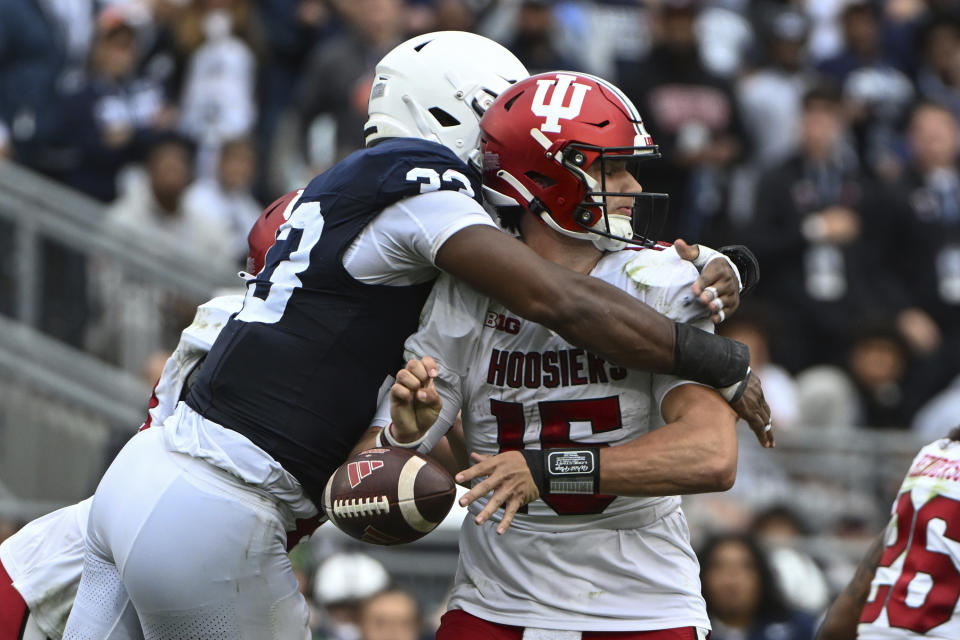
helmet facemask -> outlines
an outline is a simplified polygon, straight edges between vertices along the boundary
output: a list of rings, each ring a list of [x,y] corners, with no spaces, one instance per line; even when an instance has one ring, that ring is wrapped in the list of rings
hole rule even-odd
[[[608,169],[614,167],[626,169],[637,182],[641,184],[641,169],[643,161],[660,158],[660,154],[657,145],[620,147],[601,147],[575,142],[568,145],[563,153],[562,161],[565,168],[573,173],[583,182],[585,189],[584,197],[573,214],[574,223],[592,235],[591,239],[597,248],[604,251],[614,251],[622,249],[628,244],[651,248],[656,242],[656,234],[661,229],[667,214],[669,195],[662,193],[612,191],[607,185]],[[632,198],[633,204],[629,216],[608,211],[610,198]],[[598,167],[599,179],[591,175],[585,167]]]

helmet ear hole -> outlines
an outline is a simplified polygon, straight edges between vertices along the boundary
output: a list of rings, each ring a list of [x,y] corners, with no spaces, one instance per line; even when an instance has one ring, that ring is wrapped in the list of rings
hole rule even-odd
[[[431,114],[439,123],[442,127],[451,127],[460,125],[460,121],[443,109],[435,106],[428,110]]]
[[[557,181],[541,173],[534,171],[527,171],[525,175],[538,186],[542,188],[547,188],[556,185]]]

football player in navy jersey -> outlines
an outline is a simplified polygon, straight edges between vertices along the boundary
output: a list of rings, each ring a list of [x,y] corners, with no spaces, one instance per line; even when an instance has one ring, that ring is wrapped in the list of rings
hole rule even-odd
[[[161,427],[138,434],[119,454],[98,487],[90,514],[84,575],[65,638],[109,638],[120,632],[104,624],[105,612],[132,603],[147,638],[306,638],[306,608],[284,550],[284,532],[296,519],[314,517],[325,480],[345,458],[373,418],[379,386],[401,357],[404,338],[415,330],[421,307],[441,269],[503,302],[514,313],[554,329],[569,340],[618,365],[676,373],[722,389],[744,419],[764,425],[770,417],[758,383],[750,375],[746,347],[672,321],[610,285],[550,263],[496,227],[479,202],[479,118],[497,94],[528,74],[516,58],[496,43],[469,33],[445,32],[418,36],[398,46],[379,63],[371,92],[366,146],[314,180],[304,190],[267,255],[264,270],[249,281],[242,309],[225,326],[198,373],[187,397]],[[556,100],[542,106],[551,118],[563,118],[568,107]],[[606,218],[595,225],[608,230]]]

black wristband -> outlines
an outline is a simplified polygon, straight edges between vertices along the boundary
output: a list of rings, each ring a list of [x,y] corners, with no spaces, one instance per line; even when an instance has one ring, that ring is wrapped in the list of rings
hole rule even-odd
[[[717,388],[728,387],[741,381],[746,377],[749,366],[750,354],[747,346],[737,341],[712,334],[687,324],[675,323],[676,330],[673,373],[679,377]]]
[[[748,293],[758,284],[760,277],[760,272],[759,263],[756,257],[750,249],[743,245],[732,245],[723,247],[718,250],[735,264],[740,275],[742,288],[740,294],[745,295]]]
[[[586,446],[574,448],[561,448],[541,450],[522,450],[534,480],[542,496],[563,494],[590,495],[598,493],[600,474],[600,446]]]
[[[533,479],[539,491],[541,497],[547,495],[547,487],[546,476],[544,466],[544,458],[542,450],[534,450],[524,449],[519,452],[524,456]]]

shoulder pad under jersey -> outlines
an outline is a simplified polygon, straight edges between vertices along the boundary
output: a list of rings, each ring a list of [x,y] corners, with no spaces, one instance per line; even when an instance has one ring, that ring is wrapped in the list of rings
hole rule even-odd
[[[458,191],[482,203],[479,174],[470,168],[451,151],[444,146],[430,141],[408,138],[398,138],[387,140],[358,154],[356,168],[362,174],[370,177],[365,182],[367,188],[376,184],[378,201],[392,202],[424,193],[443,190]]]

